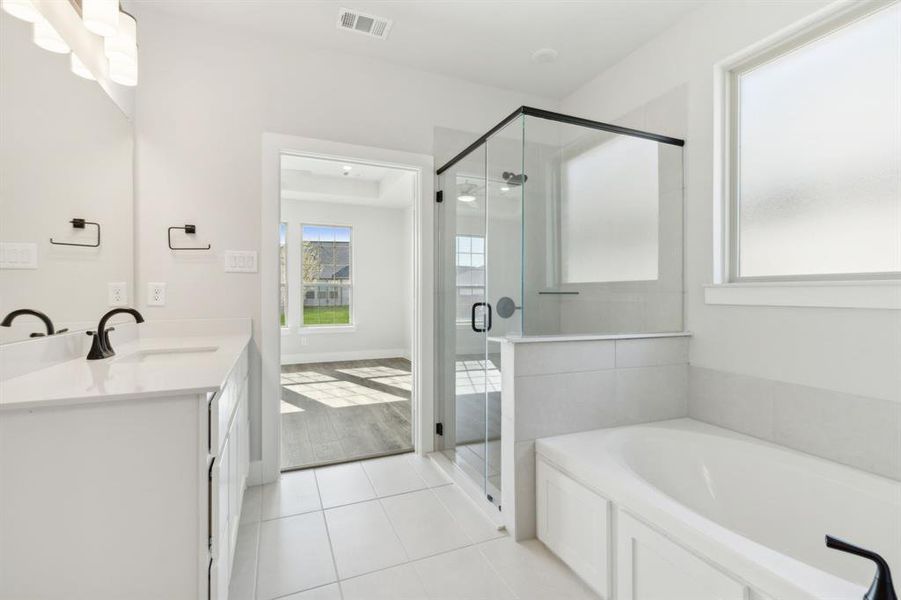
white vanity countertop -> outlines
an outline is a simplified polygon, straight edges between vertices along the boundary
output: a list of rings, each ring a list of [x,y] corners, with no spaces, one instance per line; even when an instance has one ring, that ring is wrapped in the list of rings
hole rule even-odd
[[[554,342],[583,341],[640,339],[678,337],[690,337],[692,333],[684,331],[682,332],[648,333],[597,334],[570,334],[536,335],[516,336],[512,335],[504,336],[489,336],[488,340],[493,342],[510,343],[531,343]]]
[[[0,411],[50,407],[166,396],[208,393],[219,389],[250,340],[250,333],[232,333],[227,334],[178,337],[150,337],[137,339],[115,345],[116,355],[108,359],[87,360],[84,356],[56,364],[15,377],[0,382]]]

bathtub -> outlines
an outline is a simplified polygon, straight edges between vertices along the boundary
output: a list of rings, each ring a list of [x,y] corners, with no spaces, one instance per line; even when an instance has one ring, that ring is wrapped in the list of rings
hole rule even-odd
[[[893,569],[896,582],[901,581],[901,483],[689,419],[676,420],[546,438],[536,441],[536,509],[539,538],[592,584],[603,598],[671,600],[694,596],[693,600],[730,598],[860,600],[876,570],[872,562],[825,548],[824,535],[828,533],[881,553]]]

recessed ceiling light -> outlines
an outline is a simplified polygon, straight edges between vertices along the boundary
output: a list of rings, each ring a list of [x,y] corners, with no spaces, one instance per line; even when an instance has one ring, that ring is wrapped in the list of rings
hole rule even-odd
[[[552,63],[556,61],[558,57],[558,53],[555,49],[549,48],[542,48],[533,52],[531,57],[532,63],[541,64]]]
[[[341,168],[346,172],[351,171],[353,167],[350,165],[345,165]]]

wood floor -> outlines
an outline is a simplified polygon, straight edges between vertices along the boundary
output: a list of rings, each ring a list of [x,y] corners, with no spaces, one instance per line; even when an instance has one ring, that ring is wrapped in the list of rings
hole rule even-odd
[[[281,387],[282,398],[281,409],[281,464],[283,470],[303,468],[403,452],[412,451],[411,400],[411,383],[410,362],[402,358],[289,365],[282,366]]]

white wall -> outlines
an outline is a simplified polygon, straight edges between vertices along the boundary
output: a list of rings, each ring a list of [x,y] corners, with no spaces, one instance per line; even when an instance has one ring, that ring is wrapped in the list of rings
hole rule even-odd
[[[141,30],[141,82],[137,89],[136,147],[137,161],[136,250],[140,308],[150,318],[234,317],[252,316],[256,341],[259,337],[260,295],[258,274],[224,274],[221,253],[227,249],[260,250],[261,135],[267,131],[432,155],[436,127],[482,133],[522,103],[556,109],[554,101],[413,70],[362,57],[305,50],[301,41],[286,43],[259,37],[241,30],[216,27],[157,13],[150,6],[134,6]],[[165,245],[166,226],[195,222],[199,238],[213,243],[210,253],[174,254]],[[168,306],[146,307],[144,290],[148,281],[168,282]],[[252,455],[259,458],[260,398],[251,396]],[[250,389],[259,390],[259,357],[254,357]],[[446,148],[436,159],[437,165],[457,148]]]
[[[349,204],[295,200],[282,200],[282,221],[288,223],[289,326],[282,329],[281,364],[405,356],[411,355],[410,336],[412,281],[412,264],[409,259],[412,242],[412,221],[407,218],[409,210],[401,208],[369,207]],[[352,329],[300,328],[302,292],[299,282],[301,259],[301,224],[350,226],[352,230]]]
[[[683,20],[563,100],[561,111],[585,117],[617,122],[617,118],[685,83],[688,91],[687,119],[680,113],[646,122],[639,113],[618,123],[685,138],[686,234],[686,328],[692,331],[691,361],[693,365],[882,399],[901,400],[898,366],[901,362],[901,315],[898,311],[851,309],[721,306],[705,305],[702,286],[713,282],[715,205],[722,200],[716,188],[715,165],[718,158],[714,136],[715,116],[714,65],[824,7],[827,2],[779,2],[731,1],[710,3],[689,14]]]

